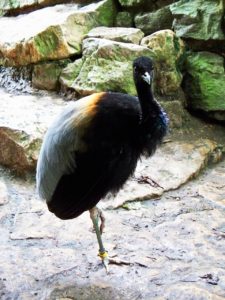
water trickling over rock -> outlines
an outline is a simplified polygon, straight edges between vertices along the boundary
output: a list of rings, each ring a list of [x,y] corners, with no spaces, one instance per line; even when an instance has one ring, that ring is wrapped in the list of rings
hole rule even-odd
[[[11,67],[6,68],[1,66],[0,67],[0,87],[3,87],[7,91],[11,93],[17,94],[24,93],[30,93],[34,92],[34,90],[31,85],[31,80],[32,68],[31,66],[27,67],[17,67],[19,68]]]

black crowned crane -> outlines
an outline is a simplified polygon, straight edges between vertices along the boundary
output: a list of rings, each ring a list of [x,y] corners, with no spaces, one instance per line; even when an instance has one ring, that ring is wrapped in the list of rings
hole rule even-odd
[[[105,220],[101,211],[95,206],[109,192],[117,192],[134,172],[139,158],[143,155],[149,156],[153,154],[167,132],[168,122],[167,116],[153,95],[152,89],[153,69],[152,60],[146,57],[140,57],[133,61],[133,74],[138,96],[136,97],[125,94],[113,92],[106,92],[96,93],[69,104],[67,108],[63,111],[48,130],[45,136],[38,159],[36,180],[39,196],[46,200],[48,209],[59,218],[65,220],[75,218],[89,209],[99,245],[99,254],[106,268],[108,264],[108,255],[103,245],[101,236]],[[99,217],[102,221],[99,227]]]

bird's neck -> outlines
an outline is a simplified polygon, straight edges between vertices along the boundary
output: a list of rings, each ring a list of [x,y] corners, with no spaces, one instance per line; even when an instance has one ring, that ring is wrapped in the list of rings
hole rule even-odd
[[[157,102],[154,98],[154,97],[151,86],[144,84],[140,84],[138,85],[137,86],[137,90],[139,101],[141,106],[142,114],[142,123],[146,122],[149,118],[150,117],[154,116],[158,111],[159,110],[159,106]]]

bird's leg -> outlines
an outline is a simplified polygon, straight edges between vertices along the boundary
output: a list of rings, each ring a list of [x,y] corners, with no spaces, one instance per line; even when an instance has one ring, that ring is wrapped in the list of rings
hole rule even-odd
[[[95,207],[93,207],[93,208],[89,210],[91,219],[93,223],[93,224],[96,234],[99,246],[99,255],[102,260],[102,261],[107,272],[108,272],[108,266],[109,262],[108,257],[108,253],[105,249],[103,244],[101,235],[102,235],[104,227],[105,227],[105,218],[102,212],[99,208]],[[101,219],[101,223],[99,227],[99,224],[98,226],[99,218]]]

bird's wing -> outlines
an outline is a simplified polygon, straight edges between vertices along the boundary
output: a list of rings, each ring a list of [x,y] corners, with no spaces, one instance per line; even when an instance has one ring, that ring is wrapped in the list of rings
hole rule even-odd
[[[69,105],[56,119],[48,130],[44,138],[38,160],[37,166],[36,179],[37,189],[39,196],[47,201],[50,201],[56,187],[61,177],[74,171],[76,167],[75,152],[84,149],[85,145],[82,140],[82,134],[85,128],[90,122],[94,114],[94,109],[98,100],[101,98],[101,93],[93,95],[84,98]]]

